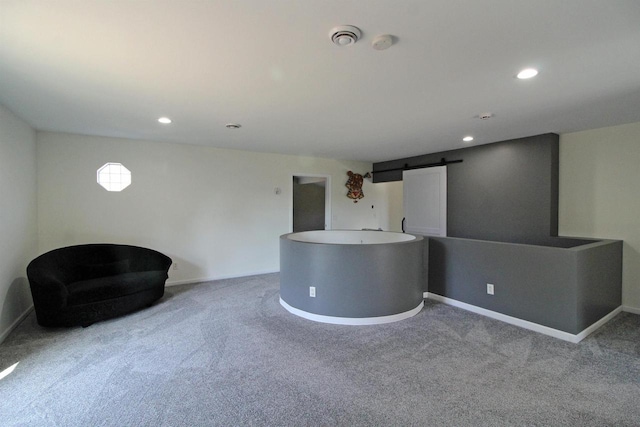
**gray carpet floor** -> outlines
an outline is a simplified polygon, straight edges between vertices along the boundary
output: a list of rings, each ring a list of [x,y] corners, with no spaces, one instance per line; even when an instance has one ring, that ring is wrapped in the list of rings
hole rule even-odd
[[[423,310],[413,318],[392,324],[372,326],[344,326],[315,323],[289,314],[279,304],[279,275],[273,274],[166,288],[166,296],[151,308],[85,328],[47,329],[38,326],[33,312],[0,346],[0,372],[19,361],[15,371],[0,381],[0,426],[202,426],[206,425],[333,426],[393,426],[610,425],[640,425],[640,316],[623,313],[579,344],[571,344],[429,300]]]

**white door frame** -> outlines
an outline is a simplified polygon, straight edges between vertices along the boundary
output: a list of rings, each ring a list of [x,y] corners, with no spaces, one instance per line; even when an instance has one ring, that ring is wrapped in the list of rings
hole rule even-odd
[[[319,174],[293,173],[290,178],[290,184],[289,182],[291,198],[290,196],[289,219],[289,232],[293,232],[293,181],[294,177],[324,178],[326,179],[325,192],[325,230],[330,230],[332,226],[331,222],[332,218],[331,209],[331,175]]]

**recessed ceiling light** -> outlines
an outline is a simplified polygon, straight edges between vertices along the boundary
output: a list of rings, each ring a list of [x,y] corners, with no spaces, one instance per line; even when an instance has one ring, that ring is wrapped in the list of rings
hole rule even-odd
[[[471,136],[465,136],[463,139],[464,142],[470,142],[474,140],[475,139]]]
[[[168,124],[172,123],[172,120],[170,118],[166,117],[162,117],[158,119],[158,123],[159,122],[163,124]]]
[[[528,79],[534,77],[538,74],[538,70],[531,68],[521,70],[517,75],[517,79]]]
[[[240,124],[230,123],[229,123],[225,125],[228,129],[238,129],[242,126]]]

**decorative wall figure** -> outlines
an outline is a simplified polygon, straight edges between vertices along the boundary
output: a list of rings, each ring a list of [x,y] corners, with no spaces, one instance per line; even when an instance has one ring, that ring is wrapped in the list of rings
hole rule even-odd
[[[352,171],[348,171],[347,174],[349,178],[345,185],[348,189],[347,197],[354,200],[356,204],[358,200],[363,198],[364,194],[362,190],[363,181],[363,177],[361,174],[353,173]]]

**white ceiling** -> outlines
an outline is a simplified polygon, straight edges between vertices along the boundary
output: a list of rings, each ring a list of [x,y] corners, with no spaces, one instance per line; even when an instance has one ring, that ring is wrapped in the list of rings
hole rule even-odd
[[[0,0],[0,102],[37,129],[204,145],[225,148],[370,161],[387,160],[466,146],[461,137],[471,134],[479,144],[549,132],[562,133],[640,121],[640,1],[597,0],[220,0]],[[332,26],[352,24],[362,29],[363,38],[353,46],[339,47],[331,43],[328,34]],[[374,36],[392,33],[396,43],[385,52],[371,49]],[[539,76],[526,82],[513,77],[520,69],[532,66],[540,70]],[[162,125],[155,121],[163,115],[173,118],[173,125]],[[495,115],[491,120],[479,120],[476,115],[489,111]],[[236,131],[224,128],[228,121],[243,125]]]

